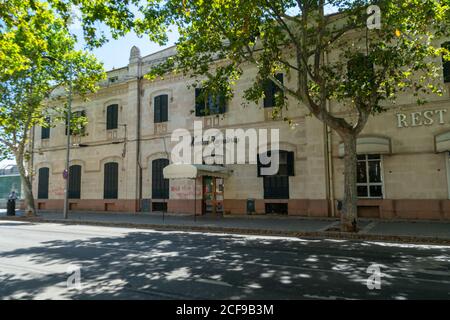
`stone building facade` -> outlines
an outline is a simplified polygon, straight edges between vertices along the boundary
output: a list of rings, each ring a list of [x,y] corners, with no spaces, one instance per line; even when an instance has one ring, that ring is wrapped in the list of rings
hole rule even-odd
[[[174,48],[169,48],[142,58],[137,47],[132,47],[128,66],[108,72],[108,80],[101,84],[101,90],[90,96],[87,102],[75,97],[72,111],[84,111],[89,120],[84,136],[72,138],[71,159],[70,210],[141,212],[166,210],[173,213],[222,214],[259,214],[274,213],[314,217],[337,216],[336,202],[343,197],[343,148],[339,136],[313,117],[297,102],[288,99],[289,110],[283,110],[283,116],[293,120],[294,125],[272,118],[270,105],[264,101],[243,105],[243,91],[251,85],[255,72],[250,65],[236,85],[234,98],[226,103],[224,114],[204,116],[196,115],[196,90],[188,85],[194,82],[188,77],[171,75],[150,82],[142,77],[152,66],[174,53]],[[358,140],[358,173],[359,215],[363,217],[410,219],[450,219],[450,83],[445,83],[445,95],[429,97],[426,105],[418,106],[411,94],[402,96],[395,107],[389,107],[387,112],[372,117]],[[214,173],[209,166],[199,167],[197,179],[164,179],[163,170],[170,162],[171,151],[176,142],[171,141],[171,133],[180,127],[192,131],[194,120],[201,121],[204,129],[213,127],[222,130],[233,128],[279,129],[283,163],[288,168],[274,179],[258,176],[258,164],[224,165],[228,173],[224,175]],[[37,207],[42,210],[61,210],[63,206],[66,134],[64,125],[58,125],[49,129],[35,128],[33,162],[35,173],[33,184]],[[295,80],[285,75],[284,83]],[[331,111],[339,108],[330,102]]]

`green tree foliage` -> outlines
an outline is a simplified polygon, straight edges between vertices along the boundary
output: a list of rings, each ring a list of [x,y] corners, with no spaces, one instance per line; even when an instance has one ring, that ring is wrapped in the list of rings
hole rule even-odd
[[[96,90],[98,81],[104,77],[103,67],[92,55],[74,49],[76,39],[69,33],[67,19],[58,14],[44,1],[9,1],[0,1],[0,120],[0,159],[15,157],[22,180],[27,209],[34,214],[34,206],[31,185],[32,170],[26,166],[31,155],[29,146],[31,130],[35,125],[48,126],[45,120],[50,112],[58,118],[57,109],[52,110],[46,106],[46,102],[50,101],[52,92],[56,89],[64,90],[68,85],[69,80],[73,80],[74,93],[82,95]],[[59,101],[63,105],[65,101]]]

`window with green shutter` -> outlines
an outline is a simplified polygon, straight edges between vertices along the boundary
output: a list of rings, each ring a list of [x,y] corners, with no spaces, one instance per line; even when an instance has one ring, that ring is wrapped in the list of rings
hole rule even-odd
[[[226,111],[226,99],[224,94],[214,94],[205,90],[204,88],[195,88],[195,116],[200,117],[211,115],[224,114]]]
[[[68,194],[70,199],[80,199],[81,197],[81,166],[79,165],[71,165],[69,169],[69,190]]]
[[[118,163],[112,162],[108,162],[110,163],[105,163],[104,168],[104,199],[117,199],[118,197]]]
[[[116,104],[112,104],[114,105],[109,105],[107,108],[107,119],[106,124],[107,130],[117,129],[118,127],[118,105]]]
[[[41,128],[41,139],[49,139],[50,137],[50,117],[47,117],[45,118],[46,126]]]
[[[70,129],[71,133],[72,136],[77,135],[84,135],[86,132],[86,128],[85,124],[81,123],[79,123],[74,119],[85,118],[86,118],[86,111],[83,110],[81,111],[72,112],[71,120],[71,124],[72,124]],[[67,117],[66,116],[65,123],[65,135],[67,135],[67,131],[68,127]]]
[[[40,168],[38,171],[38,199],[48,199],[49,181],[49,168],[45,167],[44,168]]]
[[[265,80],[263,85],[264,89],[264,108],[271,108],[276,106],[276,103],[277,95],[281,95],[282,98],[282,91],[272,80],[268,79],[266,80]],[[276,79],[283,84],[283,74],[280,73],[275,75]]]
[[[164,178],[163,173],[163,169],[169,164],[169,160],[161,158],[162,159],[157,159],[152,161],[152,199],[169,199],[169,180]]]
[[[278,172],[274,175],[262,175],[260,170],[264,167],[270,167],[272,164],[262,164],[260,160],[260,155],[258,155],[258,159],[257,174],[259,177],[263,177],[264,199],[289,199],[289,176],[295,176],[295,170],[294,165],[295,161],[294,156],[294,152],[290,152],[281,150],[279,152],[279,165]],[[271,152],[268,150],[268,156],[271,157]]]
[[[165,95],[160,95],[155,97],[154,100],[154,123],[158,123],[167,122],[168,120],[168,95],[164,94]]]

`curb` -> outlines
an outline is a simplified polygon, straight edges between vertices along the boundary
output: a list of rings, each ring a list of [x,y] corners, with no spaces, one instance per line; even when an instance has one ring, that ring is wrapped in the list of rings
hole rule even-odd
[[[280,236],[289,237],[317,239],[325,239],[373,241],[405,243],[420,244],[429,244],[450,245],[450,239],[446,239],[435,237],[421,237],[394,235],[376,235],[356,233],[356,234],[338,232],[336,231],[318,231],[308,232],[286,231],[259,229],[237,228],[197,226],[173,225],[140,224],[138,223],[126,223],[70,220],[64,221],[56,219],[45,219],[38,217],[0,217],[0,220],[29,222],[33,223],[56,223],[70,225],[79,225],[98,226],[141,229],[150,229],[160,231],[187,231],[198,232],[221,233],[226,233],[246,235]]]

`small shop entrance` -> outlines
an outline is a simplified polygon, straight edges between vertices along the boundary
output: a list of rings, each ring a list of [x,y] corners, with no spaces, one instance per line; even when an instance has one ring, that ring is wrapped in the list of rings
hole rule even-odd
[[[203,214],[208,215],[222,215],[223,213],[224,185],[223,180],[225,179],[221,178],[208,176],[203,176]]]

